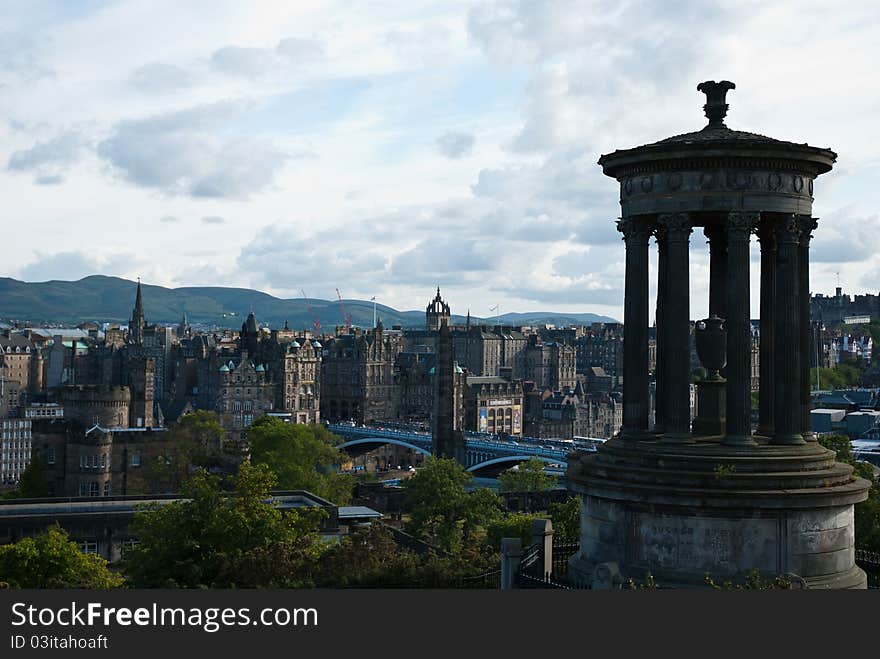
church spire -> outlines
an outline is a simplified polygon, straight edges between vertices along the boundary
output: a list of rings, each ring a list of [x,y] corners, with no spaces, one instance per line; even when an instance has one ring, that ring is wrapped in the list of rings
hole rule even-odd
[[[136,301],[135,306],[135,311],[139,311],[142,313],[143,309],[142,308],[142,294],[141,281],[139,276],[137,279]]]
[[[143,309],[142,296],[142,290],[140,276],[138,279],[135,304],[129,324],[129,342],[136,345],[143,345],[143,330],[146,323]]]

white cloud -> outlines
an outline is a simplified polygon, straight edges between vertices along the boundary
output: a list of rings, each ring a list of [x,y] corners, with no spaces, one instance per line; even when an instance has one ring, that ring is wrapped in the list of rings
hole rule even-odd
[[[475,138],[473,134],[463,132],[449,131],[440,136],[437,140],[437,146],[440,153],[448,158],[456,159],[465,157],[471,154],[475,143]]]
[[[7,170],[15,172],[33,172],[35,183],[45,185],[57,184],[63,181],[63,176],[70,167],[78,160],[84,147],[84,139],[80,134],[74,131],[67,131],[47,141],[36,143],[30,148],[13,152],[8,161]]]
[[[223,129],[247,110],[243,104],[226,102],[141,119],[124,121],[116,126],[112,135],[98,145],[97,153],[130,183],[158,189],[167,194],[184,194],[196,197],[246,198],[269,187],[289,156],[267,139],[248,137],[230,137],[223,134]]]
[[[113,3],[25,4],[8,16],[0,38],[0,154],[10,175],[0,179],[5,215],[63,244],[34,258],[11,241],[0,245],[0,257],[12,273],[69,277],[101,271],[136,274],[114,254],[138,254],[142,273],[166,284],[256,285],[273,291],[332,296],[337,285],[349,296],[381,294],[382,301],[400,307],[421,308],[428,285],[441,284],[457,307],[528,310],[552,304],[556,309],[621,315],[623,245],[613,223],[619,212],[616,184],[595,163],[600,154],[703,127],[702,98],[694,89],[700,80],[726,78],[736,82],[728,122],[732,127],[833,148],[841,154],[835,171],[817,181],[815,214],[823,218],[815,234],[811,282],[816,290],[832,290],[839,270],[843,286],[871,285],[878,244],[875,128],[880,86],[866,85],[879,54],[872,4],[721,2],[646,3],[629,0],[346,2],[282,3],[270,11],[234,3],[214,3],[210,10],[168,0],[149,5],[123,0]],[[705,313],[705,241],[692,236],[692,313]],[[210,226],[202,218],[225,218],[225,225]]]

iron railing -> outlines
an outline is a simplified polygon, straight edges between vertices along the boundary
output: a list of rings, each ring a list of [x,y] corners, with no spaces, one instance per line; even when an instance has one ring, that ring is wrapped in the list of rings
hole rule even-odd
[[[578,542],[554,542],[552,546],[552,555],[551,559],[552,571],[548,573],[543,571],[544,563],[543,544],[532,545],[524,551],[516,578],[517,587],[527,589],[580,589],[585,587],[568,581],[567,577],[568,569],[568,559],[580,549]]]
[[[493,589],[498,590],[501,586],[501,569],[496,569],[482,574],[464,577],[460,577],[457,582],[457,588],[466,589]]]
[[[860,549],[855,549],[855,561],[857,566],[864,570],[867,576],[868,586],[869,589],[880,589],[880,552],[876,552]]]

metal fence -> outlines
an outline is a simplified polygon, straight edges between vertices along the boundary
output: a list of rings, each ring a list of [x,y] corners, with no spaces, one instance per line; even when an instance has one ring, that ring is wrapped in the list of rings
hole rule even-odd
[[[869,589],[880,589],[880,553],[857,549],[855,551],[855,563],[867,574],[868,586]]]
[[[578,549],[580,545],[576,542],[566,542],[558,541],[553,543],[551,560],[552,572],[544,572],[544,562],[543,544],[535,544],[524,550],[516,578],[516,584],[518,588],[529,589],[581,589],[587,587],[571,583],[567,580],[568,568],[568,560]]]
[[[501,586],[501,569],[496,569],[482,574],[465,577],[460,577],[455,587],[463,589],[493,589],[498,590]]]

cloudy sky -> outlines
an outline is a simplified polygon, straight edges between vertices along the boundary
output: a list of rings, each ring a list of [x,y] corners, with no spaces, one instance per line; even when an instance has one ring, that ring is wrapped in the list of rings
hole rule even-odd
[[[878,194],[880,187],[880,89],[875,68],[880,57],[880,15],[872,2],[671,2],[499,0],[226,2],[59,0],[3,0],[0,36],[0,196],[2,203],[1,275],[32,281],[110,274],[168,286],[229,285],[252,287],[282,296],[334,297],[337,286],[347,298],[371,298],[401,309],[422,308],[438,284],[456,313],[533,310],[592,311],[622,318],[624,246],[613,226],[619,212],[616,184],[595,165],[599,154],[703,127],[699,80],[734,80],[728,126],[835,149],[839,154],[837,168],[816,183],[813,290],[832,293],[838,277],[846,291],[880,290]],[[708,266],[704,237],[692,236],[692,317],[706,314]],[[754,270],[753,311],[757,315],[757,274]]]

